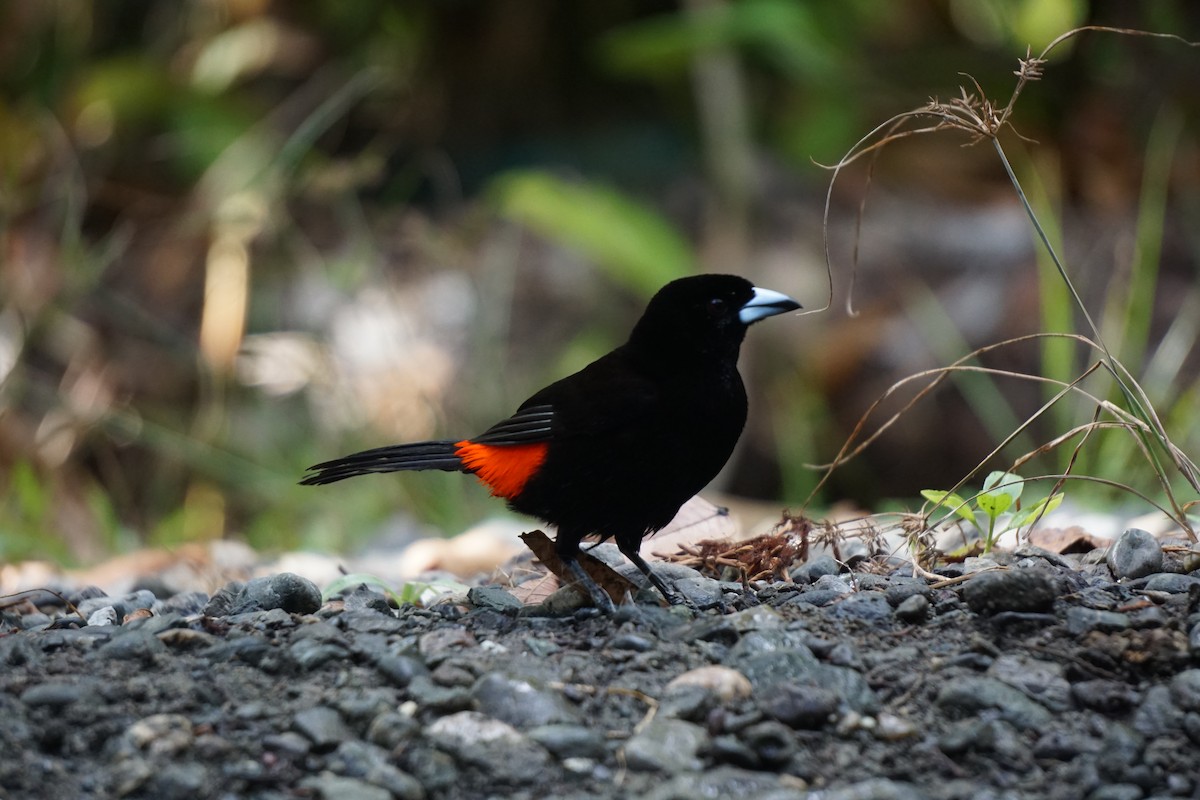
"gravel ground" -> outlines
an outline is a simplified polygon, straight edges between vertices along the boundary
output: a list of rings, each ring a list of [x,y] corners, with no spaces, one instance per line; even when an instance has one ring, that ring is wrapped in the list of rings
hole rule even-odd
[[[845,572],[828,556],[794,568],[792,580],[747,589],[674,566],[669,571],[699,610],[659,607],[647,592],[609,619],[572,605],[570,591],[551,598],[547,607],[524,608],[499,586],[483,586],[426,608],[395,608],[365,586],[323,604],[316,586],[290,573],[229,585],[212,597],[193,592],[160,600],[147,590],[113,599],[85,589],[70,597],[78,616],[49,594],[6,611],[0,619],[0,798],[379,798],[820,798],[824,800],[1034,798],[1128,799],[1200,796],[1200,573],[1137,533],[1125,533],[1105,561],[1095,555],[1061,556],[1031,548],[997,556],[999,568],[963,575],[986,561],[946,567],[941,582],[912,579],[910,570],[887,575]]]

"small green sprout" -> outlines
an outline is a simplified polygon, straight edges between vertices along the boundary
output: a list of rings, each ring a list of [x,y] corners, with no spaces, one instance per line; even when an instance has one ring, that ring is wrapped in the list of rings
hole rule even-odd
[[[945,508],[980,530],[984,537],[984,553],[990,552],[1000,534],[1032,524],[1040,516],[1052,511],[1060,505],[1064,497],[1061,492],[1043,498],[1025,509],[1021,509],[1020,500],[1025,483],[1021,477],[1013,473],[994,471],[987,476],[980,492],[967,500],[952,492],[936,490],[921,490],[922,496],[935,504],[932,511],[938,508]],[[1007,513],[1002,527],[997,528],[998,520]],[[981,517],[986,517],[986,531],[981,521]]]

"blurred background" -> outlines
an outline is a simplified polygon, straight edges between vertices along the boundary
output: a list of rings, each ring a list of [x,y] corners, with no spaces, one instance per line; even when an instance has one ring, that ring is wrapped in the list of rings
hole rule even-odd
[[[699,271],[734,271],[820,310],[829,298],[821,218],[832,165],[881,121],[977,82],[998,105],[1008,102],[1019,58],[1079,24],[1127,26],[1200,39],[1200,7],[1188,0],[836,0],[537,1],[227,0],[134,1],[8,0],[0,5],[0,562],[38,556],[76,564],[141,546],[238,537],[261,549],[350,549],[397,527],[456,532],[500,508],[471,479],[438,473],[363,479],[319,490],[295,485],[307,465],[371,445],[480,431],[535,390],[619,344],[652,292],[670,279]],[[1043,255],[992,145],[947,132],[905,139],[842,172],[832,190],[828,234],[834,269],[830,310],[756,327],[742,353],[753,410],[743,446],[718,483],[721,491],[794,507],[806,500],[821,474],[805,465],[831,460],[871,403],[904,376],[946,364],[979,346],[1042,330],[1085,332]],[[1004,148],[1112,348],[1147,389],[1181,448],[1199,453],[1200,224],[1200,50],[1170,40],[1087,33],[1059,47],[1020,100]],[[812,505],[917,506],[920,488],[949,488],[1049,395],[1033,381],[963,378],[925,400],[862,456],[836,471]],[[1071,380],[1096,359],[1084,348],[1031,342],[998,349],[989,366]],[[1111,433],[1089,442],[1078,468],[1157,491],[1127,435]],[[1091,418],[1094,405],[1062,402],[1004,454],[1007,461]],[[855,316],[844,310],[856,256]],[[1128,496],[1092,492],[1090,503],[1119,504]],[[1059,470],[1069,453],[1053,451],[1040,468]]]

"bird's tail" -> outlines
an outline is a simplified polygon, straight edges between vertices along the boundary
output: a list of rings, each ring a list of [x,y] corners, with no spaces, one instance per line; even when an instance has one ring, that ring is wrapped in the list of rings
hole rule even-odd
[[[381,447],[364,451],[315,465],[309,468],[310,473],[299,482],[303,485],[322,485],[365,474],[413,470],[463,471],[463,463],[457,452],[458,444],[451,440],[439,440]]]

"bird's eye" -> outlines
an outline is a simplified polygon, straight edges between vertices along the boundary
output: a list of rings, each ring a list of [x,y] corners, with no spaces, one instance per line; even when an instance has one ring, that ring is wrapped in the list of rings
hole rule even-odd
[[[724,312],[726,308],[726,301],[721,298],[712,298],[709,302],[708,307],[709,313],[714,316],[716,316]]]

